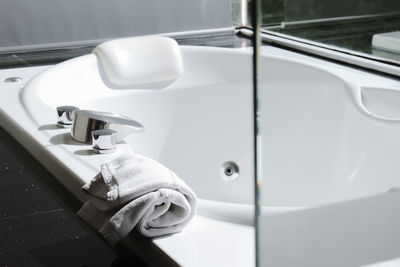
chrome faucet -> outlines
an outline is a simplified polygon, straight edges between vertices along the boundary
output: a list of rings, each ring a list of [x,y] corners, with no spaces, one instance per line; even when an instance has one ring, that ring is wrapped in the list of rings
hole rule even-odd
[[[71,132],[71,135],[73,139],[79,142],[88,143],[92,142],[92,131],[107,129],[105,130],[112,130],[116,132],[116,143],[122,141],[125,137],[134,132],[144,132],[144,126],[138,122],[130,118],[120,114],[108,112],[104,112],[88,110],[75,110],[74,115]]]
[[[115,152],[116,148],[116,140],[117,132],[108,129],[104,129],[102,130],[98,130],[92,131],[91,136],[92,134],[92,146],[94,150],[95,151],[100,154],[106,154]]]
[[[68,128],[72,126],[73,118],[73,113],[80,108],[78,108],[74,106],[60,106],[56,108],[57,114],[57,126],[60,128]]]

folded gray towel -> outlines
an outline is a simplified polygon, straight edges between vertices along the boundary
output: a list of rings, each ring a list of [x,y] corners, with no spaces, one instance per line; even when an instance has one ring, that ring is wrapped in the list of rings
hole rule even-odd
[[[83,192],[87,195],[88,200],[78,212],[78,216],[87,222],[94,228],[98,230],[110,244],[114,245],[134,228],[146,237],[156,237],[179,232],[188,224],[195,214],[196,204],[196,195],[175,173],[154,160],[138,155],[129,155],[131,156],[120,157],[108,163],[102,164],[100,173],[93,178],[90,182],[82,187]]]

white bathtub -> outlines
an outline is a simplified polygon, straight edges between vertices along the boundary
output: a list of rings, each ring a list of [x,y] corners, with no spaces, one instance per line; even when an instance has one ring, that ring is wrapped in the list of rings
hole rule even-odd
[[[61,105],[74,105],[81,108],[120,113],[139,121],[145,125],[145,134],[132,134],[124,140],[133,151],[158,160],[176,172],[192,187],[201,199],[214,202],[203,202],[199,212],[238,221],[237,211],[246,208],[251,212],[254,199],[253,190],[253,152],[251,50],[240,50],[198,47],[181,47],[184,69],[183,76],[163,90],[112,90],[106,86],[100,74],[96,56],[91,54],[62,63],[41,74],[28,83],[21,95],[22,102],[39,128],[54,122],[54,109]],[[384,192],[399,184],[400,165],[396,162],[400,155],[400,115],[400,88],[397,82],[360,73],[348,68],[322,64],[316,60],[286,57],[277,49],[273,55],[267,49],[261,59],[260,86],[263,147],[263,201],[266,211],[314,206]],[[50,132],[50,141],[56,144],[64,144],[71,157],[78,157],[92,169],[99,170],[98,161],[89,158],[105,158],[85,155],[85,147],[68,139],[68,134],[63,133],[55,136]],[[221,176],[221,165],[229,160],[239,164],[240,176],[235,181],[225,181]],[[246,222],[251,223],[251,214],[247,213]],[[84,183],[93,177],[82,177]],[[378,173],[384,178],[376,179]]]
[[[97,58],[92,54],[76,58],[46,69],[23,86],[18,94],[9,90],[6,96],[16,98],[18,112],[14,113],[10,102],[2,100],[2,126],[9,130],[23,144],[72,192],[84,201],[79,188],[98,172],[101,163],[121,153],[132,151],[156,159],[177,173],[199,196],[199,214],[214,218],[203,225],[225,221],[218,231],[223,236],[224,229],[235,230],[242,244],[235,244],[228,232],[221,244],[229,244],[233,250],[225,252],[232,257],[227,261],[221,260],[221,264],[253,265],[254,261],[253,229],[254,175],[252,108],[251,50],[198,47],[181,47],[184,70],[183,76],[163,90],[113,90],[107,87],[99,74]],[[383,77],[272,47],[262,47],[260,90],[261,102],[263,167],[262,198],[263,212],[267,215],[380,194],[399,184],[400,164],[396,164],[400,154],[400,82]],[[104,155],[93,154],[89,146],[71,140],[68,129],[55,128],[55,108],[61,105],[73,105],[81,108],[121,113],[138,121],[145,126],[145,133],[131,134],[119,146],[116,154]],[[200,241],[205,232],[198,225],[188,230],[188,242],[194,242],[196,256],[187,259],[186,252],[170,249],[170,242],[178,242],[180,234],[155,243],[180,264],[189,262],[191,266],[206,266],[206,253],[218,254],[208,242]],[[239,166],[240,174],[235,181],[227,181],[221,178],[221,165],[231,160]],[[23,73],[25,69],[7,73]],[[199,238],[191,240],[195,232]]]
[[[217,210],[211,211],[220,203],[233,203],[246,204],[245,208],[248,215],[245,220],[239,218],[235,212],[224,215],[252,224],[253,182],[252,133],[251,56],[248,51],[225,49],[190,47],[182,47],[184,75],[171,85],[161,90],[111,90],[105,84],[99,72],[97,56],[91,54],[62,63],[48,70],[31,80],[24,89],[21,95],[21,99],[26,109],[39,128],[54,123],[54,110],[59,105],[73,105],[79,108],[120,113],[137,120],[145,126],[145,132],[131,135],[124,139],[124,144],[117,146],[121,152],[129,149],[157,160],[176,172],[196,193],[202,199],[214,202],[200,201],[200,214],[204,210],[203,203],[208,215],[222,216]],[[86,155],[87,146],[71,141],[66,130],[54,135],[55,131],[46,131],[52,144],[63,144],[69,157],[78,158],[89,168],[98,171],[100,162],[114,156]],[[234,181],[225,181],[221,176],[222,163],[232,161],[239,165],[241,175]],[[86,176],[77,181],[79,187],[89,181],[93,176]]]

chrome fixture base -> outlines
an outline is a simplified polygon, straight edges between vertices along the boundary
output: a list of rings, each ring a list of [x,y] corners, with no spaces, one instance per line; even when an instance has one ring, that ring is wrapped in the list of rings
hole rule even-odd
[[[56,108],[57,112],[57,126],[60,128],[70,128],[72,125],[74,115],[73,113],[77,110],[79,110],[79,108],[74,106],[60,106]]]
[[[95,153],[102,154],[107,154],[114,153],[116,150],[116,148],[112,148],[114,149],[93,149],[97,152]]]
[[[60,128],[71,128],[72,126],[72,124],[66,124],[58,122],[57,123],[57,127]]]
[[[92,131],[91,136],[92,134],[92,146],[94,150],[98,153],[102,154],[115,152],[116,148],[116,142],[117,132],[112,130],[108,130],[104,129],[105,130],[98,130]]]

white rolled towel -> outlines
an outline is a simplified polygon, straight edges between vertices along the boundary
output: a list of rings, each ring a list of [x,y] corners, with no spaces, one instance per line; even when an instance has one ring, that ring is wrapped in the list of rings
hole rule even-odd
[[[78,212],[78,216],[87,222],[101,233],[110,244],[114,245],[134,229],[147,237],[156,237],[179,232],[188,224],[195,214],[196,206],[196,195],[175,173],[156,161],[140,155],[130,155],[117,158],[101,165],[101,172],[82,188],[88,200]]]

